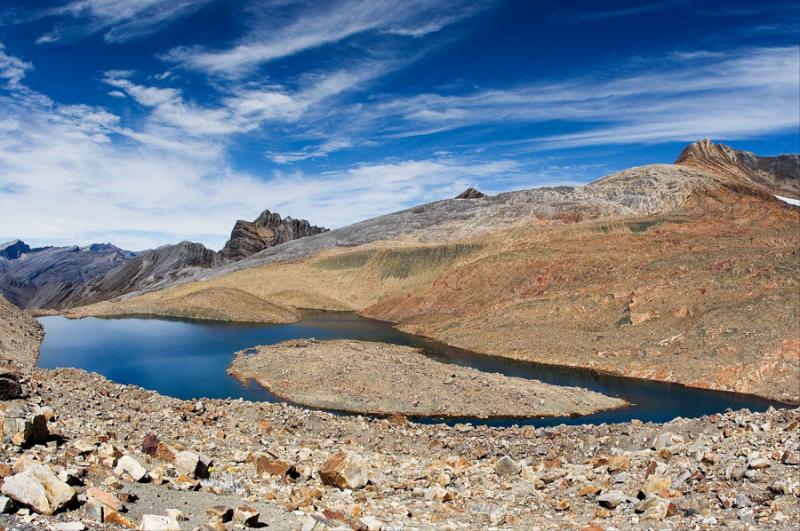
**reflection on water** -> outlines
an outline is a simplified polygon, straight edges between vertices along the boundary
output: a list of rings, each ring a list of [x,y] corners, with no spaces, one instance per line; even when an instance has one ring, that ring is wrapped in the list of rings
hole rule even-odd
[[[327,312],[305,312],[303,322],[286,325],[255,325],[156,319],[95,319],[68,320],[62,317],[44,317],[40,319],[47,331],[41,352],[40,367],[75,367],[99,373],[116,382],[137,385],[178,399],[242,397],[248,400],[275,401],[274,397],[256,385],[245,385],[226,374],[233,352],[256,345],[267,345],[298,338],[367,340],[421,347],[434,359],[496,373],[540,380],[552,384],[583,387],[627,400],[633,405],[623,409],[574,418],[528,419],[449,419],[450,423],[463,420],[492,425],[530,424],[541,426],[561,424],[622,422],[635,418],[645,421],[663,422],[678,416],[691,417],[745,407],[758,411],[779,403],[751,396],[689,388],[678,385],[610,376],[583,369],[556,367],[482,355],[448,346],[398,331],[386,323],[366,319],[351,313]]]

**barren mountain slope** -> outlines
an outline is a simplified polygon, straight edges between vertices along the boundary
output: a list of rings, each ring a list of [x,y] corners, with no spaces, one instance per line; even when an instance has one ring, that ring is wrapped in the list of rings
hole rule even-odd
[[[616,173],[586,186],[528,190],[479,199],[442,201],[275,247],[234,265],[207,271],[205,281],[180,284],[163,291],[78,309],[72,315],[116,315],[163,303],[174,305],[209,287],[236,288],[278,305],[357,310],[365,315],[398,323],[404,329],[481,352],[558,364],[584,366],[621,374],[752,393],[790,400],[800,400],[800,333],[796,324],[800,313],[800,210],[774,199],[771,189],[748,177],[682,165],[652,165]]]
[[[81,300],[79,294],[86,284],[134,258],[135,254],[118,248],[110,244],[94,244],[89,246],[55,247],[31,249],[26,244],[20,253],[15,253],[6,258],[0,256],[0,292],[11,302],[22,308],[61,308],[69,306],[72,301]]]
[[[11,362],[22,367],[28,368],[36,366],[38,358],[40,345],[44,335],[42,327],[35,319],[25,312],[20,310],[0,295],[0,366]]]

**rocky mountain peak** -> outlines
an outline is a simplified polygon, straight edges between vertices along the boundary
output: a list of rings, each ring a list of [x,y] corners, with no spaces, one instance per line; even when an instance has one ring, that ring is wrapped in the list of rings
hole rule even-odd
[[[748,151],[738,150],[723,144],[716,144],[709,139],[703,139],[689,145],[680,154],[675,164],[693,167],[736,180],[745,179],[766,187],[774,194],[796,198],[800,196],[800,154],[791,154],[762,157]]]
[[[457,199],[477,199],[485,197],[487,195],[472,187],[469,187],[461,193],[454,198]]]
[[[294,219],[290,217],[282,218],[280,214],[265,209],[253,222],[242,220],[236,222],[229,239],[220,253],[225,258],[231,260],[239,260],[273,246],[296,239],[321,233],[329,229],[312,225],[308,221],[301,219]]]
[[[12,260],[19,258],[22,254],[30,252],[31,248],[21,240],[17,239],[0,245],[0,257]]]

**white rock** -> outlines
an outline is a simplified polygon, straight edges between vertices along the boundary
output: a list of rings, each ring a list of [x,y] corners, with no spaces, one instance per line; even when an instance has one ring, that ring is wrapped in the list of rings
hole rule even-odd
[[[28,467],[21,473],[5,478],[2,488],[2,493],[21,504],[29,506],[35,511],[42,514],[51,515],[73,500],[76,494],[75,490],[56,476],[47,466],[36,464]]]
[[[384,528],[384,524],[379,520],[371,516],[364,516],[358,520],[359,525],[359,529],[363,529],[365,531],[380,531]]]
[[[83,531],[87,527],[81,522],[78,521],[74,522],[64,522],[53,524],[52,527],[55,531]]]
[[[201,454],[189,451],[184,451],[176,453],[175,466],[176,470],[191,477],[200,478],[207,478],[209,474],[208,469],[211,464],[210,458]]]
[[[127,472],[135,481],[140,482],[146,478],[147,474],[146,470],[136,459],[129,455],[126,455],[120,458],[114,471],[115,474],[120,475]]]
[[[140,527],[141,531],[181,531],[180,526],[176,520],[168,516],[145,514],[142,518]]]

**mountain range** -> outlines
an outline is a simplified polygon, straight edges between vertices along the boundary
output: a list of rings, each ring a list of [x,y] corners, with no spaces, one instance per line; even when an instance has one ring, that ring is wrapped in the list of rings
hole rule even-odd
[[[323,232],[327,229],[310,225],[306,220],[295,220],[266,210],[253,222],[238,220],[233,228],[230,239],[219,253],[199,243],[185,241],[140,252],[127,251],[110,244],[95,244],[83,246],[32,248],[19,239],[0,245],[0,293],[17,306],[27,309],[62,309],[108,299],[138,290],[158,288],[191,276],[198,271],[212,268],[241,259],[262,250],[296,238]]]

